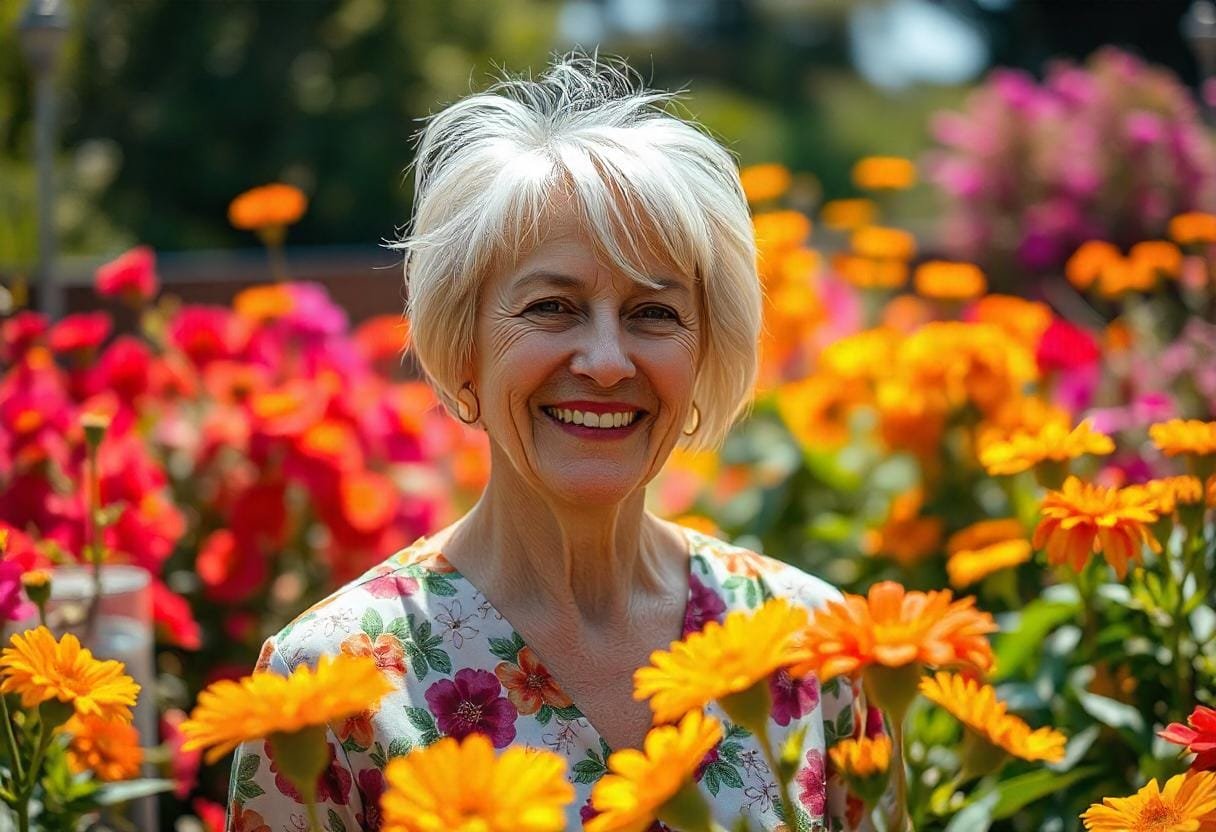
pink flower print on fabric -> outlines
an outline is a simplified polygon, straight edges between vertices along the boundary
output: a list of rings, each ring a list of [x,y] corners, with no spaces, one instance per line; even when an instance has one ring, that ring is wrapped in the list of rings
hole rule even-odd
[[[687,604],[683,629],[684,635],[701,631],[710,620],[720,621],[726,609],[725,603],[721,597],[710,588],[706,586],[694,575],[690,575],[690,594]]]
[[[805,761],[805,767],[800,770],[795,778],[799,788],[798,798],[803,807],[813,816],[822,816],[826,802],[826,776],[824,755],[817,749],[807,750]]]
[[[436,719],[440,731],[459,740],[474,732],[485,734],[496,748],[502,748],[510,744],[516,736],[515,721],[518,715],[516,708],[506,697],[501,697],[499,679],[489,671],[466,668],[457,672],[452,680],[442,680],[432,685],[425,693],[425,698]]]
[[[799,719],[809,713],[818,705],[820,698],[818,678],[810,674],[795,679],[784,668],[769,677],[769,683],[772,702],[772,718],[775,723],[783,727],[788,726],[791,720]]]

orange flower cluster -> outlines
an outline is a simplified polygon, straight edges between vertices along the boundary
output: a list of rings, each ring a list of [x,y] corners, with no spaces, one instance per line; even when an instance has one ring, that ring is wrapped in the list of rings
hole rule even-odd
[[[873,223],[877,216],[877,207],[873,201],[865,198],[833,199],[821,206],[819,219],[824,226],[833,230],[849,232]]]
[[[859,160],[852,169],[852,177],[855,185],[864,190],[904,190],[915,184],[917,177],[915,165],[908,158],[889,156],[871,156]]]
[[[917,293],[925,297],[945,301],[960,301],[973,299],[983,295],[987,287],[985,276],[978,266],[970,263],[933,260],[920,264],[916,269],[914,275],[914,283]]]
[[[977,582],[993,573],[1019,565],[1030,560],[1033,550],[1020,522],[1013,518],[984,520],[971,525],[955,533],[947,542],[948,560],[946,566],[951,585],[958,589]]]
[[[925,697],[944,708],[963,724],[968,731],[988,745],[1010,755],[1029,761],[1058,762],[1063,759],[1067,738],[1057,730],[1046,727],[1032,730],[1023,720],[1008,713],[1006,704],[998,699],[994,688],[962,675],[939,672],[933,676],[921,680],[920,691]],[[990,757],[976,753],[975,758]]]
[[[1092,239],[1078,248],[1065,264],[1065,273],[1069,281],[1080,291],[1087,291],[1093,288],[1103,297],[1112,299],[1120,297],[1128,292],[1151,292],[1156,288],[1160,279],[1174,279],[1180,275],[1182,267],[1182,252],[1171,242],[1159,240],[1144,241],[1133,245],[1126,258],[1112,243]]]
[[[791,172],[783,165],[770,163],[755,165],[743,168],[740,172],[740,179],[743,190],[748,202],[753,204],[765,202],[780,198],[788,191],[791,183]]]
[[[1168,232],[1169,236],[1180,245],[1199,245],[1216,243],[1216,215],[1202,212],[1187,212],[1174,217],[1169,221]]]
[[[1093,432],[1088,422],[1083,422],[1070,431],[1065,423],[1052,421],[1044,425],[1037,432],[1018,432],[1008,439],[991,441],[980,449],[980,460],[989,474],[994,476],[1016,474],[1030,469],[1043,462],[1067,462],[1086,454],[1105,455],[1114,452],[1114,441],[1103,434]]]
[[[1187,455],[1204,456],[1216,454],[1216,422],[1207,422],[1196,420],[1173,419],[1169,421],[1151,425],[1149,431],[1151,440],[1162,452],[1169,456]]]
[[[228,217],[231,224],[238,229],[255,231],[274,228],[282,228],[298,222],[307,208],[307,199],[300,189],[283,183],[274,183],[249,189],[233,199],[229,206]]]

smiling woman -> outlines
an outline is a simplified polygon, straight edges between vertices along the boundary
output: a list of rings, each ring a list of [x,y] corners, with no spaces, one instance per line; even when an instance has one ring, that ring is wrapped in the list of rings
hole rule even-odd
[[[734,159],[715,140],[669,112],[671,95],[644,89],[625,66],[576,55],[558,61],[538,80],[509,79],[449,106],[431,119],[420,136],[414,222],[403,241],[413,349],[432,384],[460,421],[488,433],[491,458],[490,480],[478,503],[455,524],[413,544],[315,607],[267,643],[260,666],[282,673],[334,652],[373,655],[395,687],[376,715],[365,714],[333,727],[331,767],[320,792],[333,828],[376,828],[387,758],[446,736],[486,735],[494,746],[547,747],[564,756],[576,796],[566,827],[574,830],[595,813],[587,800],[612,748],[639,747],[652,724],[650,710],[633,695],[633,672],[672,642],[774,595],[813,608],[838,595],[832,587],[792,567],[663,521],[645,510],[645,489],[676,447],[715,448],[748,404],[756,373],[761,301],[752,226]],[[841,738],[866,723],[861,703],[848,684],[826,684],[780,671],[771,678],[773,743],[799,740],[798,818],[781,820],[775,802],[778,784],[751,732],[711,706],[725,734],[698,774],[719,823],[733,828],[741,815],[756,829],[850,827],[844,792],[826,773],[825,723]],[[289,828],[305,813],[260,745],[240,749],[230,824]]]

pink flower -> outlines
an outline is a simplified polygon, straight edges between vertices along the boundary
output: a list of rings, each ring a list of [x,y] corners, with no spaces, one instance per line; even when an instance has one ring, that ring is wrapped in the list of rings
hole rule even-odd
[[[461,740],[470,733],[482,733],[488,737],[495,748],[502,748],[510,744],[516,736],[515,722],[518,713],[514,705],[505,697],[500,696],[500,682],[494,674],[487,671],[466,668],[457,672],[452,680],[440,680],[425,691],[425,698],[435,716],[440,731]]]
[[[155,254],[149,246],[138,246],[99,268],[96,273],[96,290],[100,296],[118,296],[136,307],[156,295],[159,283],[155,270]]]
[[[814,817],[822,815],[826,804],[826,782],[825,759],[822,753],[816,749],[811,749],[806,752],[805,766],[795,775],[795,780],[799,787],[799,801],[806,810]]]
[[[687,602],[683,631],[685,636],[691,633],[701,631],[709,621],[720,621],[726,609],[724,601],[712,589],[701,582],[696,576],[692,575],[690,579],[690,595]]]
[[[100,346],[111,332],[112,324],[110,316],[104,312],[85,312],[66,316],[53,326],[49,333],[49,339],[52,350],[58,353],[83,353],[87,355]]]
[[[2,560],[0,564],[0,621],[20,621],[32,615],[34,611],[34,606],[23,598],[21,579],[23,570],[18,563],[10,560]]]
[[[161,718],[161,734],[169,752],[168,757],[171,768],[171,775],[174,782],[174,795],[182,801],[192,792],[196,784],[201,758],[201,750],[183,751],[182,747],[186,737],[180,732],[180,725],[187,719],[187,714],[180,709],[174,708],[166,711]]]
[[[769,682],[772,705],[772,718],[779,726],[788,726],[791,720],[799,719],[812,711],[819,704],[820,696],[818,679],[812,674],[796,678],[792,677],[785,668],[770,676]]]

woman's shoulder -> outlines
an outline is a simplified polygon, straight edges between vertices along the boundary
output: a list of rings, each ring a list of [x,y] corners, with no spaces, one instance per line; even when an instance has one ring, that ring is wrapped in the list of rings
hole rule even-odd
[[[473,607],[477,599],[462,597],[468,593],[468,584],[427,537],[422,537],[303,611],[267,641],[258,660],[259,669],[274,666],[287,672],[302,664],[313,665],[320,656],[374,651],[378,639],[387,634],[404,642],[433,629],[431,619],[457,605]]]
[[[728,599],[749,608],[758,606],[769,597],[782,597],[811,609],[842,597],[839,590],[824,580],[791,564],[693,529],[685,529],[694,561],[692,575],[702,583],[708,580]]]

